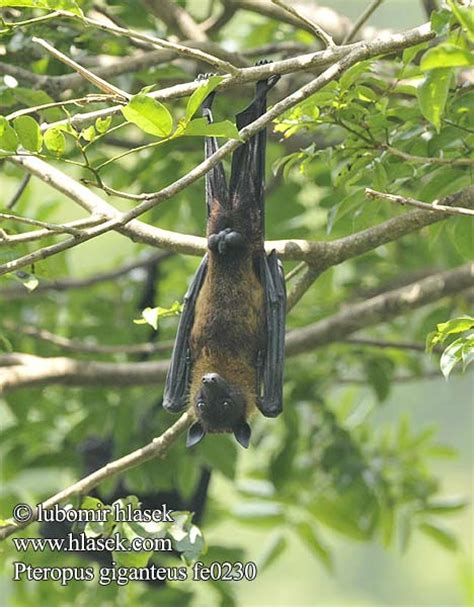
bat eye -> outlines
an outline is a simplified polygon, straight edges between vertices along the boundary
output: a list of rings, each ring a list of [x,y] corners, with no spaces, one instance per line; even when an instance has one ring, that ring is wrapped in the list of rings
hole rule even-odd
[[[203,401],[198,401],[197,403],[197,407],[200,412],[202,412],[205,408],[205,402]]]
[[[222,406],[226,409],[228,409],[230,406],[230,402],[228,400],[224,400],[226,401],[223,401]]]

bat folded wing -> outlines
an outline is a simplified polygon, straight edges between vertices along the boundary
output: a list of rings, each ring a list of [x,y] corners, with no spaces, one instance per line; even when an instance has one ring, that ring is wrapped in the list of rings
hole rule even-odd
[[[163,399],[163,407],[170,412],[179,412],[187,406],[187,396],[191,367],[191,363],[189,347],[190,336],[194,319],[196,302],[207,272],[208,258],[207,253],[202,260],[192,280],[185,296],[183,310],[181,315],[166,381]]]
[[[261,265],[261,275],[263,280],[265,293],[266,325],[266,346],[264,355],[261,394],[258,406],[263,415],[267,417],[276,417],[282,412],[283,394],[283,383],[285,335],[286,301],[286,292],[283,268],[274,250],[267,256],[262,258]]]

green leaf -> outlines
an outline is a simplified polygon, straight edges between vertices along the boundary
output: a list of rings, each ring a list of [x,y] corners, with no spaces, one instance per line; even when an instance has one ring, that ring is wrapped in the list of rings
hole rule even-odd
[[[208,123],[207,118],[199,118],[193,120],[186,125],[182,133],[185,136],[210,136],[241,140],[237,128],[233,122],[226,120],[214,123]]]
[[[314,529],[314,526],[307,522],[302,522],[296,526],[296,530],[300,539],[304,542],[321,561],[328,570],[332,572],[333,566],[331,554],[327,547],[322,544],[317,535]]]
[[[16,132],[6,119],[2,116],[0,119],[0,149],[10,152],[15,152],[18,145],[18,138]]]
[[[133,322],[136,324],[148,324],[157,330],[159,319],[171,316],[179,315],[182,310],[182,306],[179,302],[175,301],[170,308],[166,308],[160,307],[152,308],[146,307],[142,312],[142,319],[135,319]]]
[[[139,94],[133,97],[129,103],[121,109],[122,113],[126,119],[134,124],[147,133],[156,136],[164,138],[168,137],[171,133],[173,128],[173,119],[167,108],[160,102],[144,95]]]
[[[211,76],[205,83],[193,92],[188,101],[185,114],[185,121],[189,122],[206,98],[217,86],[224,78],[221,76]]]
[[[468,50],[452,44],[444,43],[430,49],[424,54],[420,64],[421,71],[428,71],[436,68],[461,67],[470,66],[474,64],[474,54]]]
[[[431,14],[431,29],[439,35],[445,34],[449,31],[449,27],[452,19],[452,13],[447,8],[439,10],[433,11]]]
[[[185,536],[181,539],[174,542],[175,549],[180,552],[182,557],[186,563],[190,563],[196,560],[204,551],[206,546],[204,538],[199,528],[192,524]]]
[[[266,569],[284,552],[287,545],[287,541],[283,533],[278,531],[271,534],[262,551],[257,560],[259,572]]]
[[[37,122],[30,116],[24,115],[26,116],[21,116],[15,119],[13,123],[14,127],[21,145],[27,150],[33,152],[38,152],[41,150],[43,137],[42,136],[40,128]]]
[[[59,157],[64,153],[65,149],[65,137],[62,131],[59,128],[53,127],[46,130],[44,134],[44,142],[47,149],[52,153]]]
[[[464,332],[474,328],[474,318],[468,315],[465,315],[460,317],[450,320],[446,322],[437,324],[437,331],[441,338],[442,342],[447,336]]]
[[[440,367],[445,379],[448,379],[451,372],[455,365],[462,360],[462,348],[464,344],[463,338],[459,338],[447,347],[443,353],[440,360]]]
[[[420,530],[433,539],[439,544],[443,547],[451,551],[456,551],[458,547],[458,543],[456,537],[450,531],[439,525],[434,523],[423,522],[419,526]]]
[[[98,133],[102,134],[106,132],[109,128],[111,124],[112,120],[112,116],[108,116],[104,118],[97,118],[95,122],[95,128]]]
[[[469,503],[465,498],[455,497],[451,497],[430,502],[425,506],[423,507],[422,511],[426,513],[437,514],[446,514],[455,513],[466,508]]]
[[[470,41],[474,43],[474,21],[472,8],[460,6],[455,0],[448,0],[448,3],[454,15],[465,31]]]
[[[72,0],[0,0],[0,7],[18,7],[33,8],[55,10],[62,10],[71,12],[78,15],[82,15],[83,14],[76,1]]]
[[[427,44],[426,42],[419,44],[408,48],[403,51],[402,58],[403,64],[406,65],[410,63],[418,54],[420,52],[426,48]]]
[[[418,103],[423,116],[433,124],[439,133],[441,123],[441,118],[444,112],[452,79],[452,69],[439,68],[429,72],[424,81],[418,89]]]
[[[95,139],[96,135],[96,133],[95,129],[93,125],[90,125],[90,126],[82,130],[80,136],[85,140],[89,142],[91,142]]]
[[[463,363],[463,370],[464,372],[468,365],[474,361],[474,334],[473,336],[468,337],[463,340],[464,342],[462,346],[462,350],[461,355]]]

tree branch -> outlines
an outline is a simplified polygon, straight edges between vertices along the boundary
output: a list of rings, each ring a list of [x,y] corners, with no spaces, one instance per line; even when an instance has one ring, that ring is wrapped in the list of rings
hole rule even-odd
[[[328,83],[338,78],[342,73],[353,65],[372,56],[410,46],[422,39],[434,37],[428,26],[422,26],[410,31],[389,42],[385,40],[378,40],[371,43],[356,45],[348,55],[330,67],[309,83],[275,105],[264,114],[239,132],[241,140],[230,140],[204,161],[172,184],[155,193],[147,195],[143,201],[130,211],[121,213],[109,206],[114,216],[102,224],[84,230],[81,235],[36,251],[0,266],[0,275],[13,271],[76,246],[113,229],[121,229],[137,217],[171,197],[204,175],[222,159],[240,146],[241,141],[246,141],[257,132],[268,125],[272,120],[310,96]],[[13,161],[27,168],[24,156],[18,155],[12,157]],[[104,207],[104,202],[99,199],[98,206]]]
[[[342,341],[358,330],[389,321],[396,317],[449,295],[461,292],[474,286],[474,262],[452,270],[434,274],[424,279],[374,297],[303,328],[293,330],[287,333],[286,342],[286,353],[288,357],[294,356],[334,342]],[[169,361],[127,363],[113,363],[93,361],[81,361],[63,357],[55,357],[47,358],[19,353],[0,355],[0,393],[19,388],[53,383],[63,385],[86,386],[128,386],[149,384],[155,385],[165,379]]]
[[[293,330],[287,334],[286,345],[286,351],[289,356],[295,355],[317,347],[345,338],[358,330],[388,321],[409,310],[413,310],[451,294],[460,292],[474,285],[474,263],[470,263],[455,269],[436,274],[402,288],[387,292],[361,303],[352,305],[348,309],[306,327]]]
[[[318,23],[325,31],[329,33],[336,43],[341,44],[353,27],[351,20],[347,17],[326,6],[318,6],[312,3],[297,2],[293,0],[291,5],[298,5],[303,8],[307,7],[311,9],[312,20]],[[308,25],[303,24],[294,17],[273,4],[268,0],[231,0],[232,5],[239,9],[246,10],[301,28],[313,33]],[[371,27],[366,27],[361,30],[359,37],[363,40],[369,40],[381,32],[375,30]],[[389,33],[386,30],[384,34]]]
[[[327,66],[346,57],[353,52],[361,52],[360,57],[357,61],[384,54],[397,52],[433,38],[435,34],[427,23],[411,30],[366,42],[357,43],[350,45],[332,47],[323,51],[314,52],[269,64],[239,69],[238,74],[225,77],[216,90],[226,90],[233,87],[267,78],[275,74],[283,75]],[[101,110],[76,115],[69,119],[42,125],[42,130],[69,124],[76,128],[82,128],[91,124],[97,119],[112,115],[120,111],[122,106],[116,105]],[[195,81],[189,83],[177,85],[152,92],[148,96],[159,101],[167,101],[191,95],[201,84]]]
[[[288,6],[281,0],[270,0],[276,5],[282,9],[287,13],[295,17],[299,23],[305,24],[314,35],[321,40],[326,47],[331,47],[335,45],[334,41],[330,35],[314,21],[292,6]]]
[[[104,93],[126,101],[130,100],[131,95],[106,81],[73,60],[41,38],[33,37],[32,41],[38,44],[56,58],[69,67],[77,72],[83,78],[98,88]]]
[[[157,343],[149,342],[138,344],[105,345],[72,339],[57,335],[46,330],[32,326],[25,326],[15,325],[7,321],[3,323],[4,327],[17,335],[21,334],[50,343],[57,346],[66,351],[99,354],[153,354],[159,352],[169,352],[173,345],[173,341]]]
[[[0,233],[0,249],[4,246],[10,247],[22,243],[40,240],[46,237],[50,237],[55,234],[68,233],[79,235],[81,233],[80,229],[98,225],[104,221],[104,217],[96,217],[91,215],[90,217],[76,220],[62,224],[52,224],[15,216],[9,216],[25,223],[30,223],[34,225],[42,225],[46,226],[44,229],[36,230],[9,235]],[[5,214],[0,214],[1,218]]]
[[[437,200],[430,204],[408,197],[379,192],[367,187],[365,190],[365,195],[369,198],[377,199],[378,198],[402,205],[403,206],[408,205],[423,209],[429,212],[442,213],[450,215],[460,215],[474,217],[474,210],[458,207],[439,204]]]
[[[363,11],[352,27],[351,31],[348,32],[343,41],[343,45],[344,44],[351,42],[364,24],[368,21],[371,16],[384,0],[373,0],[367,7],[365,11]]]
[[[97,361],[84,361],[63,357],[42,357],[20,353],[0,355],[0,394],[5,393],[10,390],[25,387],[31,387],[54,383],[54,384],[80,386],[84,387],[113,385],[119,387],[124,387],[138,385],[156,385],[165,379],[168,367],[168,361],[150,361],[130,363],[113,363]]]
[[[474,166],[474,159],[470,158],[450,158],[428,157],[413,155],[386,144],[380,144],[379,147],[387,151],[388,153],[401,158],[411,163],[422,164],[444,165],[449,166]]]
[[[114,270],[101,273],[83,279],[71,278],[58,279],[52,282],[41,282],[33,291],[29,291],[22,285],[14,285],[4,289],[0,289],[0,296],[8,300],[16,298],[30,298],[51,291],[61,292],[62,291],[86,288],[101,283],[114,280],[131,272],[136,269],[142,268],[146,268],[169,257],[173,254],[166,251],[160,251],[151,254],[142,259],[139,259],[124,265]]]
[[[110,479],[125,471],[156,457],[165,457],[170,447],[192,422],[192,416],[191,412],[185,412],[179,419],[162,434],[143,447],[108,464],[53,496],[41,504],[44,510],[50,509],[57,504],[62,503],[71,498],[78,495],[86,495],[103,481]],[[28,522],[11,524],[0,528],[0,540],[4,539],[19,530],[26,527],[38,518],[38,509],[36,508]]]

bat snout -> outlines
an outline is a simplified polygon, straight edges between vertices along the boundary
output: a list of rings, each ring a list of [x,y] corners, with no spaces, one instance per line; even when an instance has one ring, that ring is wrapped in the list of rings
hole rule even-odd
[[[216,373],[208,373],[203,376],[201,382],[205,385],[216,384],[220,378],[218,374]]]

